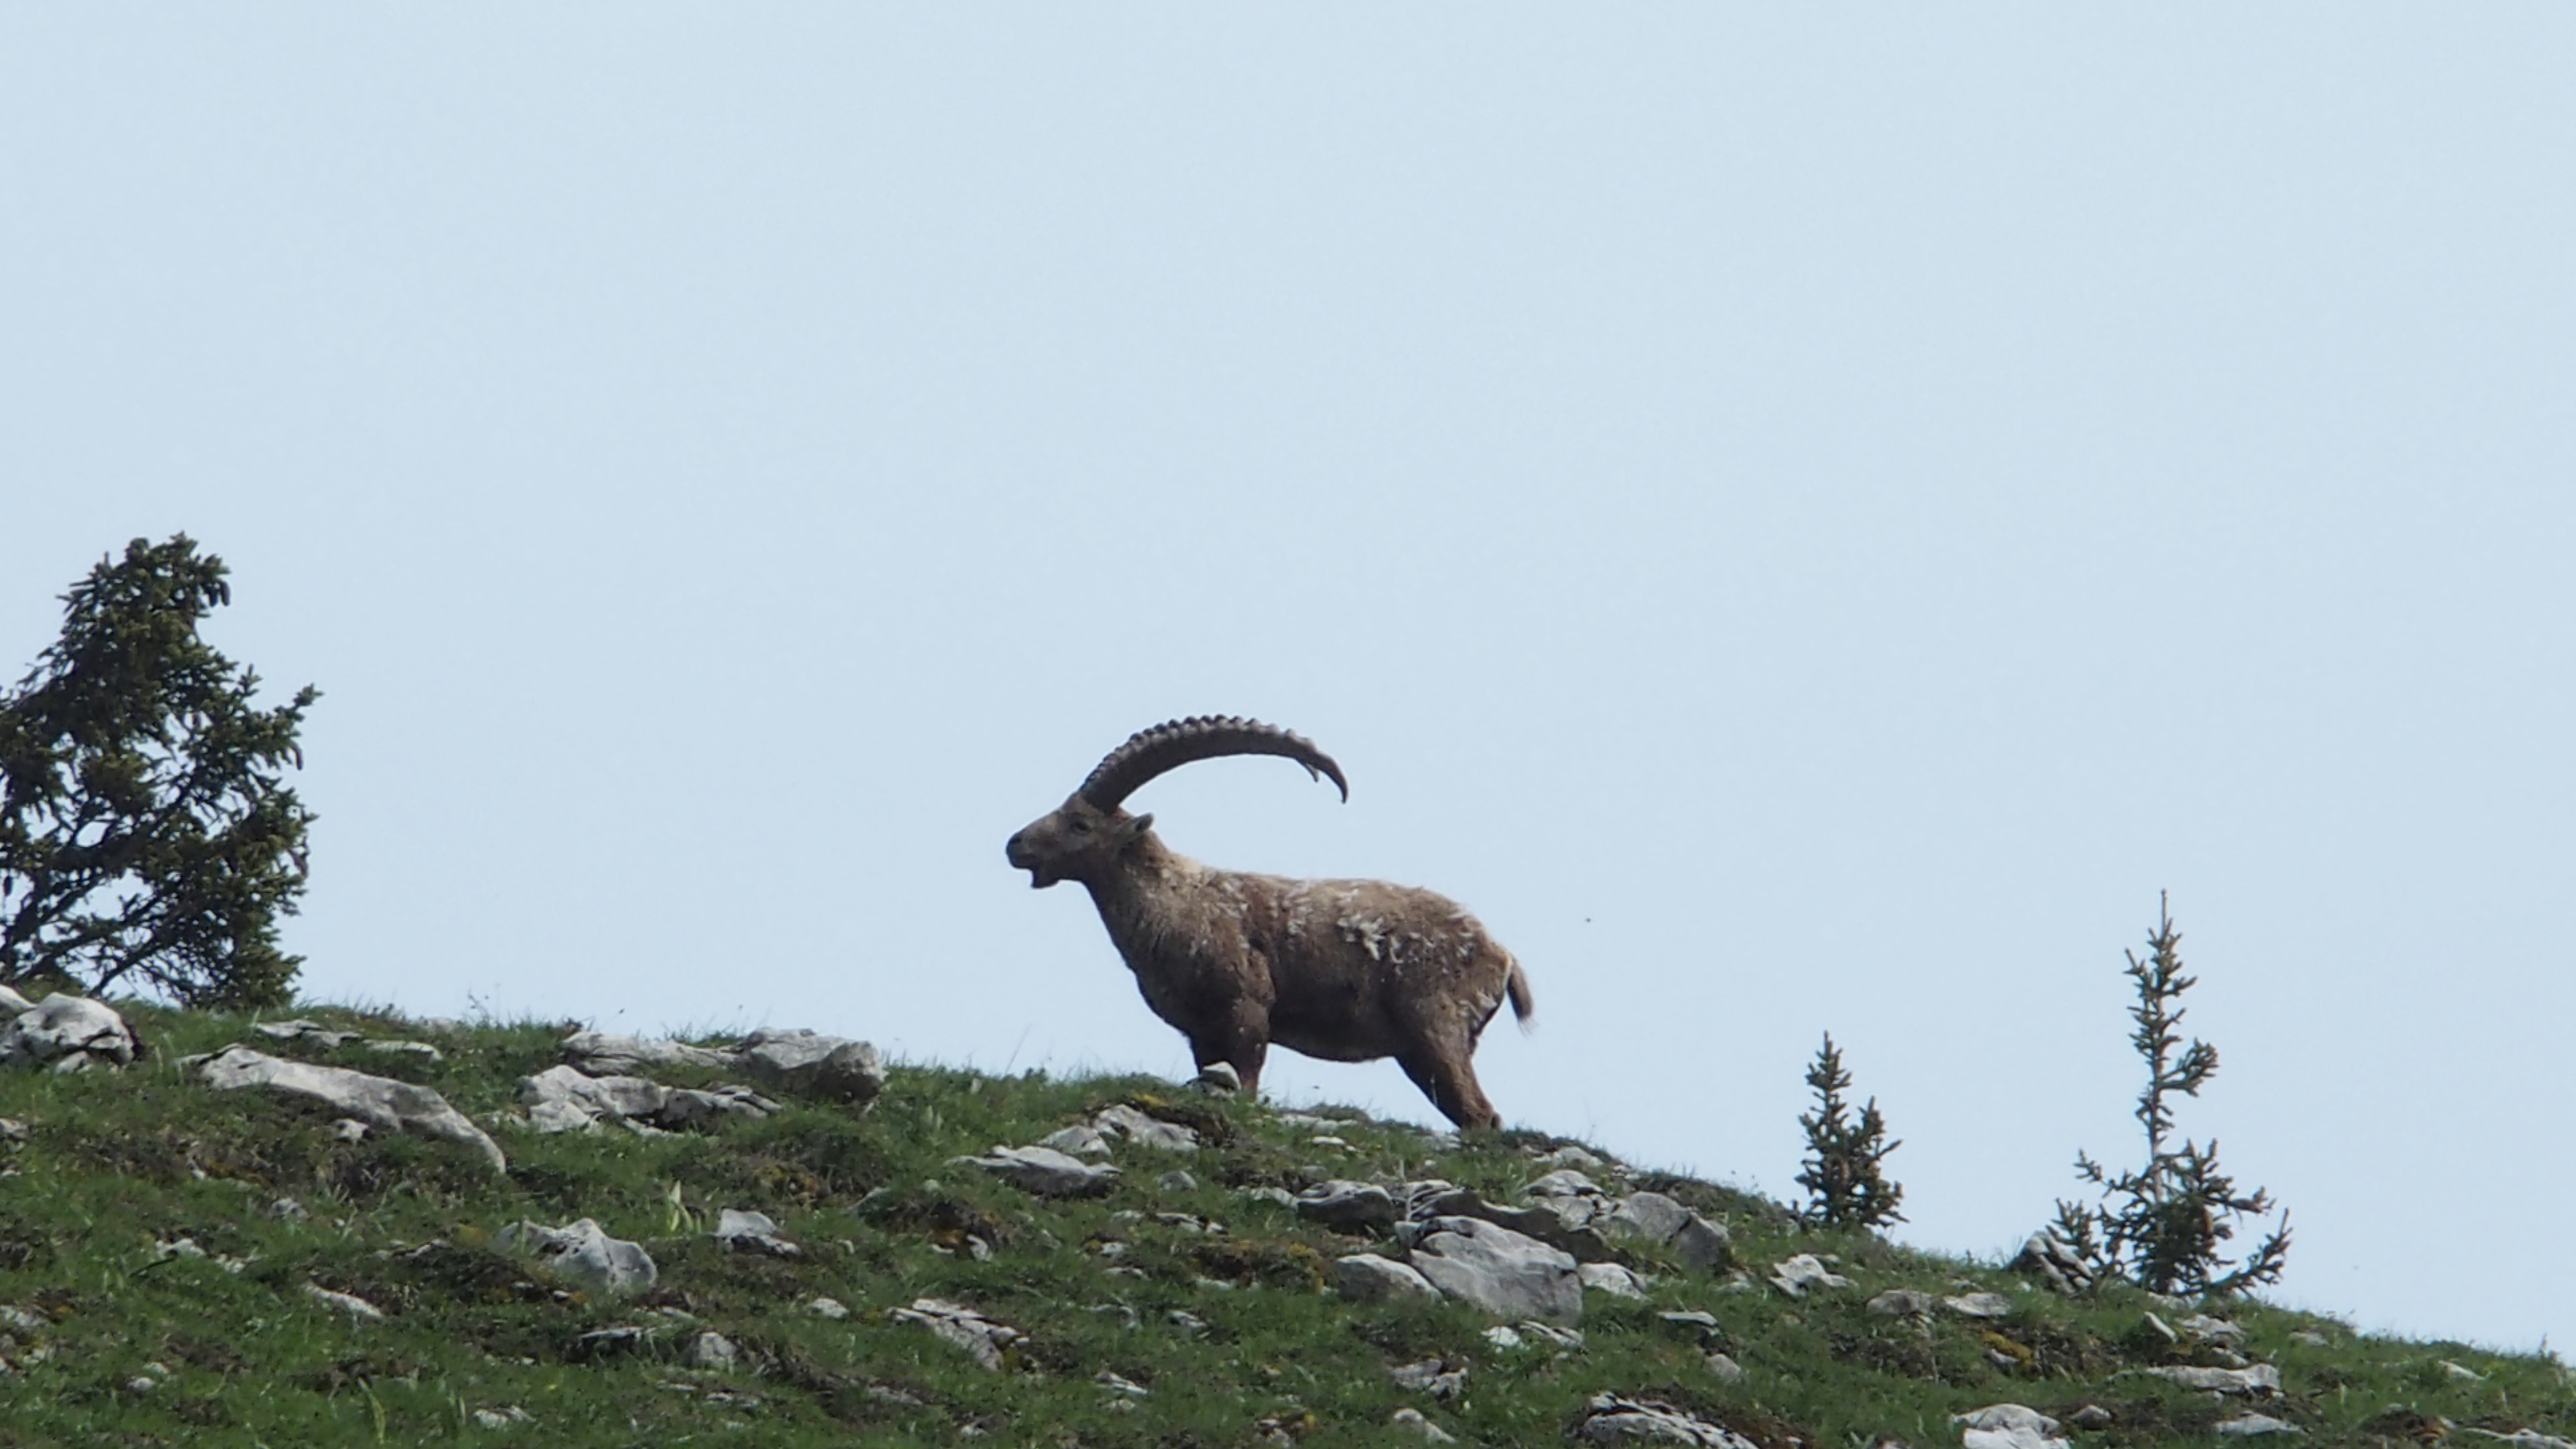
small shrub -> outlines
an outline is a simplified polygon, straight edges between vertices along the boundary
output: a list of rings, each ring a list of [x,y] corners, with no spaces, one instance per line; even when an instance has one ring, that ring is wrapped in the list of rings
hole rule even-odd
[[[1799,1117],[1810,1151],[1795,1182],[1808,1189],[1812,1197],[1803,1215],[1808,1221],[1827,1226],[1869,1228],[1905,1220],[1897,1210],[1903,1187],[1883,1176],[1882,1163],[1902,1142],[1885,1140],[1885,1124],[1873,1097],[1854,1122],[1842,1094],[1852,1083],[1828,1032],[1805,1079],[1818,1095],[1817,1110]]]

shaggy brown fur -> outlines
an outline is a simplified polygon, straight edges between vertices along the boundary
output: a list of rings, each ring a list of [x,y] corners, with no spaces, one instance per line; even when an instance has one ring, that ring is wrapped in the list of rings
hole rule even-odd
[[[1471,1059],[1480,1034],[1506,998],[1522,1020],[1533,1011],[1528,981],[1514,959],[1459,905],[1431,891],[1364,880],[1302,880],[1212,869],[1170,851],[1151,830],[1151,815],[1131,815],[1102,793],[1122,796],[1165,768],[1219,754],[1281,753],[1341,780],[1331,761],[1297,736],[1246,720],[1187,720],[1142,732],[1110,757],[1063,806],[1012,836],[1005,850],[1012,867],[1029,870],[1035,889],[1072,879],[1086,886],[1151,1010],[1185,1035],[1200,1066],[1226,1062],[1252,1092],[1271,1043],[1335,1062],[1393,1057],[1438,1109],[1461,1127],[1492,1128],[1501,1120],[1475,1079]]]

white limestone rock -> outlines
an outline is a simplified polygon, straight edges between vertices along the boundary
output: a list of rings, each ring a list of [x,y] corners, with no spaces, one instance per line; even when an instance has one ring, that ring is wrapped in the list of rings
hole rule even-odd
[[[888,1321],[918,1323],[942,1339],[968,1352],[983,1369],[996,1373],[1003,1368],[1005,1351],[1025,1336],[1020,1330],[990,1319],[961,1304],[928,1297],[915,1300],[909,1307],[889,1310]]]
[[[1952,1417],[1951,1422],[1962,1428],[1964,1449],[2068,1449],[2068,1441],[2061,1435],[2059,1421],[2022,1405],[2008,1403],[1993,1405]]]
[[[1647,1295],[1648,1280],[1625,1266],[1613,1263],[1589,1263],[1581,1265],[1578,1271],[1584,1287],[1588,1290],[1602,1292],[1614,1297],[1643,1301]]]
[[[432,1089],[351,1070],[281,1059],[237,1044],[211,1056],[191,1061],[199,1077],[218,1091],[258,1087],[277,1094],[310,1099],[372,1127],[390,1131],[410,1131],[466,1146],[497,1172],[507,1171],[506,1157],[492,1139]]]
[[[1397,1204],[1388,1189],[1373,1183],[1338,1179],[1319,1183],[1296,1196],[1295,1210],[1300,1218],[1332,1227],[1357,1231],[1384,1231],[1393,1227],[1398,1217]]]
[[[346,1314],[353,1320],[382,1320],[385,1316],[383,1311],[364,1299],[353,1295],[323,1288],[317,1284],[309,1283],[304,1285],[304,1292],[325,1308]]]
[[[777,1224],[765,1214],[756,1211],[721,1208],[718,1225],[712,1235],[726,1251],[756,1255],[788,1258],[801,1257],[804,1249],[782,1235]]]
[[[2002,1295],[1990,1292],[1977,1292],[1941,1299],[1942,1306],[1959,1316],[1977,1319],[1993,1319],[2008,1316],[2013,1310],[2012,1301]]]
[[[57,992],[30,1006],[13,992],[9,996],[19,1007],[0,1028],[0,1066],[69,1073],[97,1068],[120,1068],[133,1062],[140,1043],[115,1010],[92,999]]]
[[[1609,1444],[1630,1440],[1684,1444],[1709,1449],[1758,1449],[1752,1440],[1659,1401],[1628,1398],[1605,1391],[1589,1400],[1573,1435],[1584,1443]]]
[[[1439,1290],[1420,1272],[1406,1264],[1373,1254],[1353,1254],[1335,1261],[1335,1286],[1341,1297],[1348,1301],[1365,1302],[1412,1298],[1438,1298]]]
[[[2165,1379],[2187,1388],[2224,1394],[2275,1395],[2281,1391],[2281,1378],[2277,1366],[2257,1364],[2241,1369],[2187,1366],[2167,1366],[2141,1369],[2134,1372]]]
[[[594,1219],[582,1218],[560,1229],[525,1220],[504,1228],[496,1239],[507,1250],[533,1252],[557,1273],[581,1281],[602,1292],[620,1294],[649,1288],[658,1280],[658,1267],[639,1243],[610,1237]]]
[[[1529,1318],[1556,1324],[1575,1324],[1582,1316],[1582,1282],[1575,1257],[1534,1238],[1477,1217],[1437,1217],[1407,1257],[1410,1264],[1444,1294],[1467,1301],[1498,1318]]]
[[[1036,1195],[1050,1197],[1083,1196],[1107,1192],[1121,1172],[1113,1165],[1086,1163],[1059,1151],[1040,1146],[1019,1147],[997,1146],[990,1155],[951,1158],[951,1164],[976,1166]]]
[[[885,1087],[886,1070],[879,1050],[870,1043],[805,1031],[761,1030],[746,1038],[734,1054],[741,1069],[767,1086],[805,1098],[847,1104],[864,1110],[872,1106]]]
[[[1852,1280],[1833,1273],[1813,1254],[1800,1254],[1776,1264],[1770,1281],[1791,1297],[1802,1297],[1811,1288],[1846,1288],[1852,1286]]]
[[[652,1039],[584,1030],[571,1034],[561,1045],[566,1061],[593,1076],[627,1075],[649,1066],[679,1065],[727,1068],[734,1066],[733,1054],[665,1039]]]
[[[2249,1437],[2282,1434],[2301,1435],[2305,1431],[2290,1423],[2272,1416],[2248,1411],[2235,1418],[2215,1425],[2214,1433],[2228,1437]]]
[[[2052,1290],[2065,1295],[2081,1294],[2092,1286],[2095,1274],[2069,1244],[2045,1230],[2032,1235],[2008,1266],[2013,1271],[2030,1273],[2045,1281]]]

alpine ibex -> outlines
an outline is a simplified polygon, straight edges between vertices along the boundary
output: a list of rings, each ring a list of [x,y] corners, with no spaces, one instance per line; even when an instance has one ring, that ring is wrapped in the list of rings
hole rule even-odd
[[[1121,803],[1143,784],[1185,763],[1223,756],[1267,753],[1295,760],[1349,794],[1341,769],[1312,743],[1284,729],[1241,718],[1195,716],[1141,730],[1108,755],[1062,806],[1011,836],[1005,849],[1010,866],[1030,872],[1033,889],[1072,879],[1085,885],[1150,1009],[1185,1035],[1199,1066],[1231,1065],[1245,1091],[1254,1092],[1271,1043],[1329,1061],[1394,1059],[1440,1111],[1461,1127],[1492,1128],[1501,1120],[1476,1081],[1470,1060],[1480,1034],[1506,996],[1524,1021],[1533,1010],[1528,981],[1513,957],[1458,904],[1427,890],[1365,880],[1303,880],[1213,869],[1176,854],[1152,832],[1153,816],[1128,814]]]

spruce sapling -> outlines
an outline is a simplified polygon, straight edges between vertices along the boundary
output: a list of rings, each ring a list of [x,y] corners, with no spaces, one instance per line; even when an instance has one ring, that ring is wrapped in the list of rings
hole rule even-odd
[[[2179,1002],[2197,980],[2184,974],[2168,903],[2160,892],[2159,925],[2149,938],[2150,958],[2124,953],[2138,993],[2132,1041],[2150,1070],[2136,1113],[2147,1134],[2148,1160],[2140,1171],[2113,1175],[2080,1151],[2075,1165],[2080,1178],[2104,1187],[2104,1201],[2091,1205],[2060,1200],[2053,1231],[2098,1273],[2118,1275],[2158,1293],[2224,1294],[2280,1279],[2290,1240],[2287,1211],[2249,1255],[2231,1265],[2221,1254],[2239,1218],[2264,1216],[2275,1206],[2263,1189],[2242,1194],[2217,1165],[2218,1143],[2167,1145],[2174,1123],[2168,1093],[2196,1096],[2219,1066],[2217,1049],[2195,1038],[2185,1045],[2178,1029],[2185,1012]]]
[[[1811,1202],[1803,1215],[1811,1222],[1829,1226],[1874,1227],[1905,1219],[1896,1209],[1902,1195],[1901,1185],[1885,1179],[1880,1163],[1902,1143],[1884,1140],[1885,1125],[1873,1097],[1863,1108],[1857,1123],[1851,1119],[1842,1093],[1852,1081],[1828,1032],[1805,1078],[1818,1095],[1817,1111],[1799,1116],[1811,1153],[1795,1182],[1811,1191]]]

